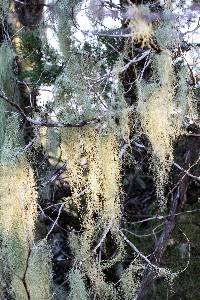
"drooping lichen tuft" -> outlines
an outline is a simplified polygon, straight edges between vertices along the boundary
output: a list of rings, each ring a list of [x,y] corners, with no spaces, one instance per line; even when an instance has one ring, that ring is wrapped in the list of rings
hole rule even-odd
[[[118,218],[120,211],[119,207],[120,179],[120,163],[118,157],[118,145],[116,133],[113,129],[104,134],[100,134],[97,129],[88,126],[80,129],[64,129],[62,134],[63,140],[61,144],[63,159],[68,162],[68,166],[67,175],[69,176],[69,180],[75,194],[78,194],[85,188],[87,192],[88,201],[87,202],[87,209],[86,224],[88,224],[94,213],[98,213],[101,212],[105,219],[109,220],[111,217]],[[108,161],[107,157],[111,157]]]
[[[19,115],[16,113],[12,113],[11,115],[7,117],[7,122],[6,120],[7,125],[5,131],[5,136],[4,143],[1,150],[1,164],[5,166],[11,165],[15,164],[22,153],[23,153],[21,143],[22,145],[22,140],[20,132],[20,122]]]
[[[19,101],[18,100],[18,97],[15,77],[13,73],[14,61],[14,53],[12,49],[5,43],[3,43],[0,48],[0,93],[2,93],[15,102]],[[2,146],[4,139],[6,127],[6,119],[9,109],[10,111],[10,106],[1,99],[0,102],[0,150]]]
[[[42,254],[42,247],[37,253],[37,260],[34,261],[34,269],[31,280],[26,281],[26,274],[31,272],[32,255],[34,255],[35,247],[33,247],[35,238],[35,223],[37,216],[37,192],[35,188],[35,183],[34,174],[23,152],[21,154],[22,146],[22,140],[19,131],[19,122],[17,114],[13,114],[8,120],[6,135],[1,155],[0,174],[0,232],[2,239],[2,256],[4,259],[4,264],[8,271],[10,278],[10,290],[12,295],[18,299],[28,299],[28,293],[33,290],[33,295],[32,299],[50,299],[50,294],[47,298],[47,292],[42,290],[49,288],[51,281],[49,274],[42,269],[41,265],[46,268],[50,266],[50,260],[45,262],[45,258]],[[33,282],[34,278],[38,280]],[[48,255],[48,250],[45,254]]]
[[[2,236],[3,254],[5,266],[7,266],[11,277],[15,281],[15,276],[22,278],[26,272],[28,255],[29,251],[34,239],[34,232],[35,228],[34,224],[37,213],[37,207],[36,200],[37,194],[34,188],[34,180],[33,173],[25,160],[22,160],[13,166],[1,166],[0,171],[0,179],[2,183],[0,190],[0,210],[1,214],[0,221],[0,228]],[[15,293],[14,286],[11,281],[12,287]]]
[[[137,7],[135,5],[131,5],[128,10],[129,13],[131,17],[131,19],[128,26],[131,30],[132,34],[132,38],[135,43],[141,43],[141,47],[148,46],[151,39],[152,39],[153,35],[153,31],[152,24],[145,19],[145,13],[147,16],[150,12],[148,6],[141,5]]]
[[[68,167],[66,174],[71,185],[74,197],[74,202],[81,213],[82,205],[81,195],[85,197],[82,219],[82,228],[83,232],[80,234],[71,233],[70,244],[71,248],[77,263],[81,264],[82,269],[90,280],[94,293],[97,293],[101,299],[117,299],[117,292],[113,285],[106,283],[104,276],[103,270],[109,268],[122,258],[123,254],[123,243],[120,238],[118,233],[119,227],[119,220],[121,215],[120,204],[120,165],[118,153],[118,142],[116,132],[114,128],[110,128],[102,134],[94,127],[88,126],[83,129],[65,129],[62,135],[63,139],[61,145],[63,157],[68,163]],[[108,230],[117,249],[115,256],[107,260],[97,264],[95,260],[95,253],[98,249],[94,249],[105,230]],[[102,251],[104,248],[104,241],[102,241]],[[85,189],[85,195],[82,193]]]
[[[88,300],[89,298],[89,294],[86,287],[83,277],[83,276],[79,270],[77,269],[72,269],[69,274],[68,276],[69,280],[70,286],[69,300],[76,300],[80,298],[80,294],[82,300]]]
[[[0,89],[9,97],[13,97],[13,91],[15,91],[15,86],[16,82],[15,77],[13,72],[15,55],[14,56],[14,52],[10,47],[10,46],[5,43],[3,43],[0,48]]]
[[[127,300],[131,300],[135,294],[139,286],[138,278],[135,276],[137,276],[142,273],[143,267],[142,268],[142,264],[138,259],[134,259],[134,260],[125,271],[124,271],[120,281],[120,291],[123,298]]]
[[[173,117],[175,106],[173,99],[175,94],[174,83],[174,79],[172,59],[169,52],[164,52],[158,55],[157,55],[154,61],[154,73],[152,82],[148,83],[144,82],[139,84],[139,95],[138,110],[141,120],[141,124],[145,134],[147,135],[152,147],[153,154],[152,155],[152,167],[154,171],[160,207],[165,207],[164,188],[168,179],[168,175],[173,159],[173,143],[175,139],[180,133],[180,127],[181,123],[177,117],[175,121]]]
[[[163,209],[166,207],[166,200],[164,196],[164,190],[168,181],[168,177],[173,161],[173,145],[175,140],[183,131],[183,123],[187,115],[190,120],[192,115],[194,120],[195,116],[194,100],[187,83],[188,77],[188,73],[184,65],[179,66],[179,71],[175,74],[175,68],[170,54],[167,50],[155,55],[153,65],[153,75],[149,81],[140,81],[138,84],[138,111],[140,116],[142,129],[148,138],[152,148],[152,169],[154,173],[157,190],[158,199],[160,208]]]
[[[28,262],[28,268],[26,276],[26,280],[30,296],[31,299],[36,300],[40,299],[43,300],[48,300],[52,299],[52,277],[51,260],[50,249],[46,242],[47,241],[41,241],[32,247]]]

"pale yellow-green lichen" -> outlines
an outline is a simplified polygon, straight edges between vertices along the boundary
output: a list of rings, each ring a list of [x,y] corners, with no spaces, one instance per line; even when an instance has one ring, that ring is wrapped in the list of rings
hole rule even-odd
[[[168,175],[173,159],[173,142],[180,132],[180,123],[178,119],[176,119],[176,124],[173,120],[174,103],[173,99],[175,94],[174,85],[174,78],[172,60],[169,52],[164,52],[158,55],[157,55],[154,61],[154,82],[152,83],[147,83],[139,84],[139,94],[138,111],[140,116],[142,127],[151,144],[153,154],[152,155],[152,166],[154,171],[157,187],[157,192],[159,199],[159,203],[160,207],[165,207],[164,188],[168,179]],[[159,83],[155,83],[156,79]]]

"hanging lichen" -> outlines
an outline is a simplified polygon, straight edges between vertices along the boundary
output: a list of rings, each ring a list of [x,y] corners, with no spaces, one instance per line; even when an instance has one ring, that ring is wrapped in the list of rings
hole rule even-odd
[[[67,173],[71,185],[75,193],[78,194],[85,188],[87,192],[87,195],[90,199],[87,205],[87,223],[89,222],[88,217],[103,210],[104,217],[109,219],[111,216],[114,218],[119,216],[119,201],[118,199],[120,191],[120,165],[118,157],[118,144],[116,135],[114,130],[101,135],[97,129],[88,126],[87,128],[75,129],[64,129],[62,134],[63,140],[61,146],[63,156],[62,158],[68,162],[68,168]],[[107,157],[111,157],[108,162]]]
[[[155,179],[157,191],[158,200],[160,208],[164,209],[166,206],[166,200],[164,196],[165,186],[167,185],[169,172],[173,161],[173,144],[175,140],[183,131],[183,123],[188,120],[194,120],[196,115],[195,110],[194,98],[187,83],[190,79],[188,68],[185,64],[185,60],[173,60],[171,51],[176,45],[176,37],[177,33],[172,22],[166,20],[171,17],[170,2],[166,2],[164,13],[165,21],[154,24],[154,35],[156,42],[162,50],[161,54],[153,53],[152,73],[148,80],[138,80],[138,111],[140,116],[142,129],[149,139],[152,149],[152,159],[151,164]]]
[[[37,194],[34,187],[35,183],[33,173],[26,161],[23,159],[11,166],[5,164],[1,166],[0,175],[0,179],[3,183],[0,189],[0,199],[1,203],[0,208],[1,215],[0,220],[0,226],[2,238],[2,245],[4,261],[12,278],[11,284],[13,292],[17,299],[26,299],[26,292],[21,288],[24,284],[23,280],[25,280],[28,289],[31,294],[32,288],[34,297],[30,299],[38,299],[38,295],[40,295],[40,299],[50,299],[50,293],[47,298],[47,289],[49,289],[50,283],[49,273],[46,271],[43,272],[41,268],[41,262],[43,267],[49,269],[50,261],[45,261],[44,257],[39,257],[43,254],[48,256],[48,251],[40,247],[37,253],[37,260],[34,261],[34,270],[32,270],[32,256],[36,255],[34,250],[37,246],[33,247],[35,232],[35,220],[37,216]],[[25,275],[31,273],[31,278],[26,282]],[[25,295],[21,298],[18,298],[19,293]],[[33,281],[35,277],[37,280]],[[38,290],[36,295],[37,288]]]
[[[64,58],[69,58],[70,54],[72,54],[70,51],[71,42],[72,40],[73,28],[74,22],[73,24],[73,19],[76,15],[76,11],[77,7],[80,2],[80,0],[62,0],[60,1],[59,1],[55,8],[54,12],[54,16],[53,16],[57,31],[57,35],[59,42],[59,46],[61,51]],[[72,16],[73,13],[73,18]]]
[[[8,98],[13,99],[17,102],[18,98],[17,91],[15,88],[16,83],[15,78],[13,73],[14,61],[14,54],[12,50],[7,44],[3,43],[0,48],[0,93],[6,95]],[[7,104],[2,100],[0,100],[0,148],[2,147],[4,139],[6,127],[6,120],[9,109],[10,111],[10,106]]]
[[[0,88],[2,92],[7,93],[5,94],[9,97],[13,96],[13,93],[14,87],[16,83],[15,77],[13,73],[14,63],[14,53],[12,49],[5,43],[3,43],[0,48]]]
[[[36,216],[36,192],[33,188],[34,181],[33,174],[30,169],[27,167],[25,162],[21,161],[11,169],[11,166],[1,166],[0,180],[4,180],[4,184],[1,187],[0,197],[1,201],[1,216],[0,221],[5,253],[9,266],[18,277],[22,278],[26,269],[26,258],[32,243],[33,243],[34,231],[34,223]]]
[[[32,257],[37,246],[33,247],[35,238],[35,223],[37,216],[37,193],[35,187],[35,181],[33,172],[26,159],[22,146],[22,138],[20,132],[19,115],[13,113],[7,120],[7,124],[4,143],[2,147],[0,165],[0,232],[2,243],[2,257],[4,261],[4,266],[7,270],[10,278],[10,292],[15,299],[27,299],[33,288],[37,300],[40,293],[40,299],[50,299],[50,295],[47,297],[46,289],[50,287],[51,279],[47,271],[41,269],[41,262],[44,263],[45,259],[37,254],[37,261],[34,262],[34,269],[32,279],[27,281],[26,277],[31,271],[31,265]],[[48,256],[49,251],[45,248],[38,253]],[[50,266],[50,260],[44,266],[45,269]],[[38,284],[36,281],[32,282],[35,276],[38,280]],[[39,292],[36,296],[37,288]]]
[[[79,270],[77,269],[73,269],[75,270],[71,270],[68,276],[70,284],[70,287],[69,300],[75,300],[79,299],[80,295],[82,300],[88,300],[89,298],[89,294],[86,288],[85,282],[84,281],[83,276]]]
[[[174,86],[174,78],[172,61],[170,53],[164,52],[158,55],[157,55],[154,61],[154,73],[152,83],[139,83],[139,95],[138,110],[140,115],[142,127],[150,142],[153,150],[152,162],[152,166],[155,176],[160,207],[165,207],[164,192],[164,188],[168,179],[168,175],[173,159],[173,142],[180,132],[180,123],[178,118],[173,119],[173,112],[175,108],[173,98],[175,93]]]
[[[126,54],[127,56],[126,50],[118,59],[116,63],[114,64],[112,74],[113,74],[112,79],[111,92],[112,90],[111,97],[111,101],[110,105],[113,112],[113,116],[114,114],[117,120],[118,124],[118,126],[119,138],[123,138],[128,144],[130,135],[132,129],[130,125],[130,121],[131,109],[129,108],[124,95],[124,90],[120,79],[120,75],[124,69],[124,58]]]
[[[131,18],[129,22],[128,27],[130,28],[132,35],[132,39],[134,43],[140,43],[142,48],[146,45],[148,46],[153,34],[152,23],[148,22],[145,16],[146,15],[147,16],[150,12],[148,6],[146,6],[142,5],[138,6],[131,4],[127,11]]]
[[[5,136],[4,143],[1,150],[1,164],[8,166],[9,165],[15,164],[18,158],[18,155],[20,158],[21,151],[23,154],[22,147],[22,140],[20,132],[20,128],[19,115],[16,113],[12,113],[6,120],[7,125],[5,131]]]
[[[129,300],[133,299],[133,294],[134,296],[139,286],[139,283],[137,278],[136,275],[141,274],[143,269],[142,264],[139,260],[140,259],[134,259],[133,261],[126,270],[124,270],[123,274],[120,281],[120,291],[124,299]]]
[[[10,3],[10,1],[8,0],[1,0],[0,3],[0,19],[4,22],[5,22],[8,16],[9,9]]]
[[[94,295],[98,295],[98,297],[105,300],[110,299],[117,299],[117,291],[112,283],[106,283],[105,276],[101,267],[101,262],[98,263],[94,257],[93,258],[94,254],[90,251],[92,250],[89,245],[89,243],[83,243],[84,236],[86,235],[81,236],[83,237],[72,234],[70,240],[70,245],[75,258],[77,266],[80,266],[82,272],[78,271],[79,274],[83,273],[84,274],[89,278],[91,285],[90,294]],[[74,289],[73,285],[75,284],[71,280],[72,288]],[[78,290],[76,286],[76,292],[80,291],[80,289]],[[85,292],[86,294],[86,287],[84,287]],[[77,297],[80,297],[80,293],[79,296]],[[81,256],[80,254],[81,251]]]
[[[176,94],[175,101],[177,108],[175,112],[174,110],[174,115],[177,116],[178,114],[178,119],[179,117],[181,123],[186,122],[198,122],[197,106],[197,102],[196,102],[193,89],[189,86],[188,87],[188,83],[191,79],[191,75],[189,71],[187,66],[182,62],[178,69],[179,69],[176,74],[177,82],[177,89]]]
[[[117,134],[114,127],[109,129],[102,133],[93,127],[88,126],[80,129],[64,129],[62,135],[63,140],[61,144],[62,154],[62,159],[68,161],[68,166],[66,174],[72,188],[72,198],[80,211],[81,213],[81,194],[85,199],[82,220],[82,228],[83,232],[80,234],[71,234],[70,241],[71,249],[74,255],[76,264],[81,266],[82,271],[90,280],[93,293],[98,295],[102,299],[118,299],[118,293],[113,284],[107,283],[105,279],[104,270],[108,269],[122,259],[124,254],[124,246],[119,234],[119,223],[121,214],[120,203],[121,192],[120,189],[120,164],[118,152],[119,150]],[[102,251],[106,251],[104,240],[109,232],[111,236],[113,245],[117,246],[115,256],[106,260],[101,260],[97,263],[95,257],[96,252],[100,246]],[[102,239],[99,246],[97,242]]]
[[[183,131],[183,121],[185,120],[185,116],[193,115],[195,119],[195,111],[193,98],[187,86],[188,74],[183,64],[175,77],[174,66],[170,52],[166,51],[155,55],[153,66],[153,73],[152,78],[147,82],[141,80],[138,84],[138,94],[139,98],[138,105],[138,111],[140,116],[142,128],[144,132],[147,136],[151,144],[152,150],[152,170],[153,168],[156,183],[158,199],[160,208],[164,209],[166,206],[166,200],[164,196],[164,189],[168,181],[168,176],[173,160],[173,144],[175,140]]]
[[[58,120],[70,124],[76,124],[84,120],[101,119],[100,123],[96,125],[92,124],[78,128],[64,128],[60,130],[60,160],[66,164],[66,170],[58,177],[63,183],[68,181],[73,195],[67,198],[66,210],[71,202],[78,212],[78,217],[81,223],[81,231],[70,233],[69,242],[74,259],[74,263],[68,278],[70,287],[69,298],[74,299],[96,297],[100,299],[120,299],[118,287],[107,281],[106,272],[115,266],[118,262],[123,260],[125,254],[124,243],[119,233],[121,213],[121,165],[119,154],[120,140],[123,139],[129,143],[130,127],[129,119],[131,110],[128,109],[120,79],[118,70],[123,68],[124,63],[123,56],[117,63],[111,72],[106,61],[101,60],[101,51],[98,51],[100,59],[90,51],[81,50],[74,47],[72,21],[65,15],[72,3],[68,1],[61,1],[57,12],[60,19],[57,29],[61,52],[61,58],[64,66],[62,75],[58,77],[55,83],[53,109]],[[139,42],[143,38],[144,45],[148,43],[152,35],[151,26],[143,20],[138,24],[133,24],[137,30],[133,39]],[[52,130],[47,129],[50,135],[44,134],[45,140],[44,144],[49,154],[52,150],[51,143]],[[134,270],[132,276],[129,276],[131,287],[135,286]],[[146,24],[145,30],[141,29]],[[54,138],[52,144],[54,149]]]
[[[50,249],[46,242],[47,241],[41,241],[32,247],[30,255],[28,264],[28,268],[26,276],[27,285],[29,290],[30,298],[30,299],[37,300],[39,299],[44,300],[52,299],[52,283],[51,285],[52,278],[51,257],[50,253]]]

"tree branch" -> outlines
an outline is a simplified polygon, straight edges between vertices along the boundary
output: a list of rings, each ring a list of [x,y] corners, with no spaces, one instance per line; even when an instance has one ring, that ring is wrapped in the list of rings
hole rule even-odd
[[[186,194],[190,180],[190,176],[184,176],[182,180],[177,187],[173,197],[171,201],[171,206],[169,216],[166,220],[163,231],[159,238],[155,243],[154,250],[149,259],[150,262],[158,266],[160,265],[162,257],[167,247],[170,238],[176,224],[176,216],[181,212],[182,208],[185,203],[187,199]],[[149,293],[151,289],[156,274],[154,270],[149,270],[147,267],[144,272],[142,281],[139,289],[136,296],[133,297],[134,300],[143,300]],[[199,140],[194,137],[188,137],[188,149],[185,153],[185,165],[183,170],[189,169],[190,166],[196,161],[199,156],[199,152],[200,144]]]
[[[23,109],[17,104],[16,103],[12,101],[4,95],[2,94],[0,94],[0,98],[13,107],[20,113],[23,118],[24,119],[30,123],[36,126],[43,127],[52,127],[65,128],[63,127],[77,128],[81,127],[94,123],[98,123],[100,120],[100,118],[94,118],[90,120],[84,120],[78,123],[73,123],[75,124],[70,123],[58,122],[55,121],[37,120],[27,116]]]

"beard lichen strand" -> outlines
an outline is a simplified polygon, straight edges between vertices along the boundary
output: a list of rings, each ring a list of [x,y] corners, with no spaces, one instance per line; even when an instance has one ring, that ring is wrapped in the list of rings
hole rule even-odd
[[[106,300],[111,299],[115,300],[119,299],[117,295],[117,290],[112,283],[107,283],[105,280],[105,276],[102,271],[98,263],[96,263],[94,259],[89,259],[85,265],[81,266],[81,270],[73,268],[70,273],[69,276],[70,290],[69,299],[74,299],[72,300],[79,299],[91,299],[91,296],[97,295],[99,299]],[[88,290],[86,286],[84,281],[85,281],[86,276],[89,278],[92,289]]]
[[[5,132],[5,140],[1,141],[2,145],[0,163],[0,214],[1,254],[3,259],[4,269],[7,270],[7,274],[10,281],[10,285],[6,292],[14,299],[29,299],[29,292],[33,289],[38,289],[39,293],[35,299],[41,299],[46,300],[52,298],[43,294],[42,287],[46,282],[50,286],[50,277],[42,272],[41,267],[41,263],[45,263],[43,259],[38,259],[37,267],[37,272],[32,273],[41,280],[30,284],[26,281],[26,277],[28,270],[30,273],[29,261],[31,251],[32,253],[35,236],[35,223],[37,216],[37,193],[35,189],[35,185],[34,174],[27,161],[22,148],[24,144],[20,129],[20,122],[16,113],[8,113],[11,107],[7,107],[5,124],[3,128]],[[13,98],[16,104],[19,100],[19,92],[16,83],[16,79],[13,72],[15,55],[13,50],[5,43],[0,47],[0,60],[2,63],[0,69],[0,86],[2,91],[9,97]]]
[[[145,83],[143,86],[139,85],[139,93],[138,110],[140,115],[142,128],[145,134],[147,135],[152,147],[153,154],[152,155],[152,167],[155,177],[157,189],[157,193],[159,200],[159,206],[164,209],[166,205],[166,201],[164,197],[164,188],[167,182],[168,175],[173,159],[173,143],[175,139],[179,134],[180,130],[180,122],[175,123],[173,119],[174,104],[173,100],[175,92],[172,59],[169,52],[165,51],[155,57],[154,66],[153,81],[157,80],[157,83]]]
[[[177,89],[176,100],[178,111],[179,118],[182,124],[184,120],[188,121],[189,120],[193,121],[198,122],[197,103],[197,102],[195,98],[194,90],[191,86],[189,87],[188,88],[188,83],[191,79],[191,75],[189,71],[187,65],[182,64],[177,73],[177,80],[178,84]]]
[[[51,299],[50,294],[51,279],[45,268],[50,268],[50,259],[45,263],[45,267],[41,269],[41,263],[44,263],[44,255],[49,256],[49,253],[47,249],[43,249],[43,259],[39,254],[37,260],[37,266],[34,262],[34,273],[31,263],[32,256],[33,256],[38,245],[34,245],[35,231],[35,221],[37,217],[37,193],[35,189],[35,184],[34,175],[32,170],[24,157],[23,157],[14,164],[1,164],[0,169],[0,180],[2,183],[0,189],[0,227],[2,239],[2,254],[5,259],[4,262],[6,268],[7,266],[11,277],[11,293],[14,295],[15,299],[28,299],[28,293],[36,294],[37,289],[37,296],[30,298],[33,299],[38,299],[39,295],[42,300]],[[32,274],[28,281],[26,277],[27,274]],[[47,289],[49,289],[49,293],[47,298]],[[38,278],[38,280],[33,279]]]
[[[69,273],[68,279],[69,278],[70,287],[69,300],[75,300],[79,299],[80,295],[82,300],[86,300],[90,299],[89,294],[89,293],[87,290],[85,282],[85,279],[83,275],[80,271],[79,269],[72,269]]]
[[[97,129],[88,126],[81,129],[64,129],[63,140],[61,144],[62,152],[62,159],[67,161],[68,165],[67,174],[73,190],[77,195],[85,188],[88,190],[87,195],[87,224],[88,222],[88,217],[96,213],[104,211],[104,216],[114,214],[118,216],[120,211],[118,202],[120,181],[120,165],[118,157],[118,144],[116,134],[114,131],[105,134],[99,133]]]
[[[22,159],[14,165],[0,165],[0,179],[2,182],[0,190],[0,196],[1,206],[0,210],[1,214],[0,220],[2,240],[2,254],[5,259],[4,262],[6,268],[7,266],[11,277],[11,285],[13,293],[18,296],[20,287],[23,283],[23,279],[27,269],[27,261],[30,249],[32,247],[34,240],[35,221],[37,214],[37,205],[36,201],[37,197],[37,193],[34,187],[34,176],[32,171],[25,160],[26,159]],[[26,292],[24,288],[24,297],[27,297]],[[21,283],[17,278],[21,280]]]
[[[84,270],[86,274],[89,278],[90,279],[94,294],[98,295],[99,297],[99,299],[105,300],[110,299],[117,300],[118,298],[116,289],[112,283],[108,283],[105,281],[105,277],[104,273],[103,273],[99,263],[94,260],[91,259],[86,266],[85,270]]]
[[[125,98],[124,88],[121,81],[120,74],[124,67],[124,60],[126,56],[127,54],[128,56],[128,50],[124,50],[122,54],[120,54],[118,60],[115,62],[112,73],[112,90],[111,103],[113,112],[118,121],[117,131],[119,138],[124,140],[126,143],[130,143],[130,139],[129,141],[131,130],[130,121],[131,109],[128,105]],[[113,120],[110,120],[111,125],[110,123],[111,129],[113,125]]]
[[[168,176],[173,160],[173,144],[175,140],[183,131],[182,126],[185,116],[194,120],[196,115],[195,104],[193,95],[187,85],[188,74],[184,65],[180,66],[180,70],[175,77],[173,62],[169,51],[165,50],[160,54],[155,56],[153,64],[153,73],[151,81],[145,82],[139,82],[138,87],[138,111],[140,116],[142,128],[144,132],[147,136],[152,146],[152,157],[151,166],[154,173],[160,209],[164,209],[166,206],[166,200],[164,196],[164,189],[168,180]]]
[[[8,98],[10,98],[14,99],[14,103],[18,101],[18,92],[16,86],[16,80],[13,71],[14,53],[12,49],[5,42],[1,44],[0,51],[0,87],[1,93],[5,94]],[[8,111],[10,111],[10,106],[5,102],[1,99],[0,102],[0,147],[1,149],[4,143],[4,142],[6,127]]]
[[[85,129],[73,128],[65,128],[61,130],[61,138],[62,136],[60,147],[61,148],[62,160],[67,162],[67,169],[65,173],[64,171],[64,174],[69,182],[71,188],[74,196],[73,199],[75,205],[79,208],[80,202],[80,198],[76,195],[79,195],[86,186],[85,183],[85,178],[84,174],[86,171],[86,166],[83,162],[83,143],[81,135],[81,131]]]
[[[16,85],[16,81],[15,77],[13,73],[14,62],[15,56],[14,52],[9,45],[5,42],[1,44],[0,51],[0,89],[1,89],[3,93],[5,93],[8,98],[13,98],[13,93],[15,97],[16,91],[15,89]]]
[[[103,178],[102,176],[102,191],[104,200],[103,215],[105,219],[108,218],[118,219],[120,215],[120,206],[119,201],[121,181],[120,174],[120,165],[118,153],[119,151],[118,143],[115,131],[111,130],[108,134],[102,137],[102,144],[100,149],[101,165]]]
[[[83,133],[85,156],[86,154],[86,161],[88,166],[87,181],[89,191],[87,195],[87,214],[85,222],[84,222],[86,227],[88,223],[87,219],[90,220],[93,218],[93,214],[95,213],[99,214],[101,211],[102,207],[101,198],[100,200],[101,194],[102,186],[102,180],[101,159],[99,151],[99,150],[101,146],[101,140],[99,135],[95,129],[93,128],[89,128]]]
[[[129,28],[132,30],[133,34],[132,39],[134,42],[135,43],[141,43],[141,47],[148,46],[153,35],[152,25],[147,23],[146,21],[141,18],[137,18],[139,19],[132,19],[129,24]]]
[[[96,256],[94,250],[95,245],[97,245],[102,235],[108,226],[114,241],[115,239],[116,247],[120,245],[118,250],[121,254],[117,256],[117,262],[121,257],[122,248],[118,238],[119,219],[121,214],[119,201],[120,197],[120,164],[118,154],[118,143],[116,129],[109,129],[104,133],[100,132],[94,127],[88,126],[81,129],[65,129],[65,135],[61,144],[62,146],[63,160],[67,160],[69,167],[68,174],[72,189],[78,193],[86,187],[88,191],[86,195],[86,208],[83,216],[82,229],[82,234],[78,234],[72,233],[70,239],[70,245],[76,261],[81,267],[82,272],[87,275],[91,283],[93,291],[102,299],[107,299],[112,296],[112,299],[116,299],[116,291],[112,285],[105,282],[103,270],[116,263],[116,258],[107,260],[102,270],[101,263],[96,264]],[[73,168],[73,173],[70,169]]]
[[[1,166],[0,179],[4,181],[4,183],[1,187],[0,191],[3,204],[1,214],[1,222],[4,232],[9,235],[9,233],[15,221],[20,220],[18,225],[23,228],[24,234],[23,234],[30,243],[32,243],[34,238],[34,224],[37,214],[37,193],[34,187],[34,177],[33,173],[31,169],[23,159],[20,162],[13,166],[8,165]]]
[[[123,299],[129,300],[133,299],[139,287],[138,275],[139,276],[141,276],[144,269],[144,266],[138,257],[136,257],[124,271],[121,278],[120,282],[120,286],[119,288],[121,296],[122,294]]]
[[[45,239],[43,240],[42,240],[32,247],[29,258],[28,262],[28,266],[26,274],[26,280],[31,300],[52,300],[52,276],[51,259],[52,261],[51,253],[50,249]]]
[[[134,43],[141,43],[141,47],[148,46],[152,37],[153,37],[153,31],[152,24],[146,20],[144,15],[145,13],[148,14],[150,13],[149,10],[148,6],[144,6],[144,5],[137,6],[132,4],[129,8],[129,12],[130,14],[132,9],[133,10],[132,14],[136,16],[135,17],[130,19],[128,26],[130,29],[132,33],[132,39]]]

